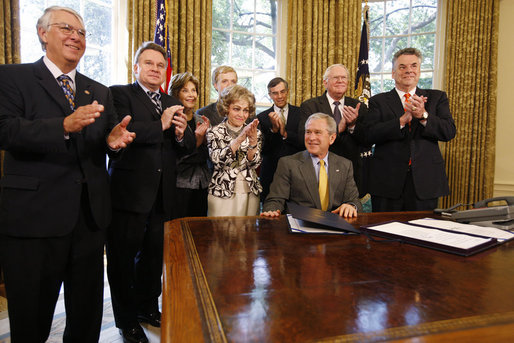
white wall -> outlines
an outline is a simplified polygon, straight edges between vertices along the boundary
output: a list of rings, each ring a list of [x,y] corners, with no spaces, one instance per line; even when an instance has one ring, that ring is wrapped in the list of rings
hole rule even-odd
[[[500,0],[499,39],[498,64],[497,114],[496,139],[496,156],[494,186],[494,196],[503,196],[505,195],[514,196],[514,106],[512,99],[514,96],[514,44],[512,40],[514,29],[514,0]]]

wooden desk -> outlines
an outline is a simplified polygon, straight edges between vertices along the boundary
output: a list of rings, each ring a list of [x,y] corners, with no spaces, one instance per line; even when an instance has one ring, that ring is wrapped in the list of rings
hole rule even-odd
[[[286,220],[284,216],[274,220],[255,217],[214,218],[187,218],[166,223],[165,248],[162,342],[354,342],[392,340],[424,342],[513,342],[514,336],[514,243],[510,242],[470,257],[462,257],[425,248],[393,242],[375,242],[362,235],[347,236],[291,234],[287,232]],[[427,216],[428,212],[365,214],[350,222],[356,226],[391,220],[408,220]]]

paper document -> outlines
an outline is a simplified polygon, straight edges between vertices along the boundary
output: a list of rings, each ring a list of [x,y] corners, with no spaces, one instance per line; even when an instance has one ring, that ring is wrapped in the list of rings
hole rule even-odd
[[[492,227],[487,227],[469,224],[465,224],[446,220],[442,220],[430,218],[425,218],[409,221],[409,223],[419,225],[442,229],[452,231],[469,234],[485,237],[489,237],[498,239],[498,241],[502,241],[509,240],[514,238],[514,233]]]
[[[372,230],[414,239],[450,247],[461,249],[470,249],[485,243],[493,241],[493,238],[484,238],[448,232],[421,227],[398,222],[392,222],[384,224],[368,227]]]

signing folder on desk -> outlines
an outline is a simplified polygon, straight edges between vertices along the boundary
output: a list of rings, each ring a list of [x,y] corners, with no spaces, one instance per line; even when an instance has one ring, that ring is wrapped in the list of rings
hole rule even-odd
[[[337,233],[341,234],[354,233],[360,234],[359,230],[355,228],[344,219],[337,214],[303,206],[288,201],[287,208],[289,213],[288,220],[290,232],[297,233]]]
[[[394,221],[375,225],[365,226],[361,228],[369,234],[381,237],[394,239],[404,243],[412,244],[464,256],[468,256],[472,255],[499,244],[505,238],[477,235],[476,232],[471,233],[462,231],[456,231],[456,228],[441,222],[429,219],[427,220],[412,221],[408,223],[396,222]],[[423,225],[417,224],[422,222]],[[462,228],[457,229],[462,230]]]

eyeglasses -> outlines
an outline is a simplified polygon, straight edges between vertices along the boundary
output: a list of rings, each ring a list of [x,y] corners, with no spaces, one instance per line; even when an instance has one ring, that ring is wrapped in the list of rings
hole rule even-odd
[[[333,76],[335,77],[330,77],[330,79],[340,82],[341,81],[347,81],[347,77],[345,76]]]
[[[269,92],[269,95],[272,96],[276,96],[283,95],[287,94],[288,90],[286,89],[282,89],[282,90],[278,92],[278,91]]]
[[[68,24],[64,23],[54,23],[49,25],[50,26],[57,26],[62,33],[68,36],[73,34],[75,31],[81,39],[85,39],[87,34],[85,30],[76,28]]]

